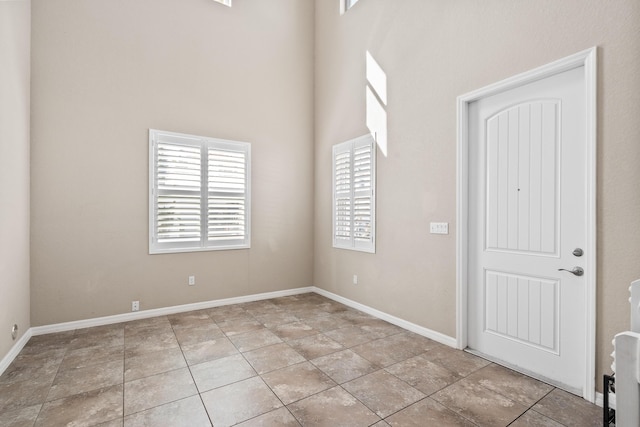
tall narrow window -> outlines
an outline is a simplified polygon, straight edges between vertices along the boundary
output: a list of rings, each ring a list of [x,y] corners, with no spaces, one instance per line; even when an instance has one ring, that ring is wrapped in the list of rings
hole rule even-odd
[[[333,146],[333,247],[375,253],[375,160],[376,148],[375,143],[370,134]]]
[[[150,234],[149,253],[163,253],[245,248],[250,247],[250,144],[155,130],[150,130]]]

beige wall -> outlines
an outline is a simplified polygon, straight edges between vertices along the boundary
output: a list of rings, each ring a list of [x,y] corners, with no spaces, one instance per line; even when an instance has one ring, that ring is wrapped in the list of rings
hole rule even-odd
[[[313,239],[313,2],[293,0],[241,0],[229,8],[209,0],[33,0],[32,80],[32,321],[35,326],[129,312],[132,300],[140,300],[142,310],[312,285]],[[148,255],[148,128],[252,142],[252,249],[244,250],[157,255]],[[196,287],[187,286],[188,275],[196,275]]]
[[[30,0],[21,1],[0,2],[0,207],[0,289],[0,359],[7,354],[15,342],[11,337],[11,328],[16,323],[19,328],[19,334],[16,340],[30,328],[29,257],[29,127],[30,91]]]
[[[167,0],[33,0],[32,171],[32,322],[39,325],[127,312],[133,299],[139,299],[144,309],[306,286],[312,284],[450,336],[455,336],[455,101],[458,95],[595,45],[599,46],[598,251],[598,377],[609,369],[612,334],[628,327],[627,285],[640,275],[640,168],[640,71],[639,4],[636,0],[489,1],[364,0],[341,18],[337,1],[315,1],[315,53],[313,2],[298,0],[241,0],[230,9],[206,0],[173,1]],[[148,256],[147,128],[154,128],[253,142],[253,244],[251,250]],[[387,111],[389,134],[388,154],[378,156],[378,250],[375,256],[331,248],[331,145],[365,133],[365,54],[368,50],[386,73],[389,92]],[[429,221],[449,221],[452,232],[446,236],[428,234]],[[186,286],[187,275],[196,275],[197,286]],[[351,285],[352,274],[359,274],[359,285]]]
[[[605,2],[600,0],[488,1],[365,0],[341,17],[334,1],[316,1],[315,242],[314,285],[452,337],[455,333],[456,96],[593,46],[599,46],[598,173],[597,378],[609,371],[612,336],[629,326],[628,283],[640,277],[640,121],[640,36],[640,3],[636,0]],[[388,156],[378,151],[377,232],[377,251],[375,255],[333,249],[331,239],[331,145],[365,133],[365,54],[368,50],[387,75]],[[450,222],[450,235],[430,235],[427,228],[430,221]],[[359,285],[352,285],[352,274],[359,274]]]

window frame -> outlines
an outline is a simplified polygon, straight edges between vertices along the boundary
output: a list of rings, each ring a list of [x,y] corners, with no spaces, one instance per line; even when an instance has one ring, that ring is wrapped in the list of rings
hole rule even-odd
[[[158,254],[192,252],[226,250],[247,249],[251,248],[251,143],[241,142],[152,129],[149,130],[149,254]],[[201,223],[199,241],[195,242],[158,242],[156,227],[158,212],[157,198],[163,191],[158,188],[157,177],[157,169],[158,143],[177,145],[200,149],[200,219]],[[208,185],[208,171],[209,153],[212,149],[244,154],[245,165],[244,182],[244,238],[231,239],[223,243],[219,242],[215,243],[209,241],[208,203],[212,193]]]
[[[332,147],[332,240],[334,248],[352,250],[361,252],[376,253],[376,160],[377,146],[373,137],[368,134],[360,137],[337,144]],[[338,216],[337,169],[337,155],[349,153],[349,219],[350,225],[348,239],[338,239]],[[370,198],[370,238],[367,242],[355,238],[356,220],[354,207],[356,198],[362,198],[364,194]],[[371,160],[370,171],[370,190],[356,190],[355,183],[356,175],[355,162],[356,152],[364,147],[368,147]]]

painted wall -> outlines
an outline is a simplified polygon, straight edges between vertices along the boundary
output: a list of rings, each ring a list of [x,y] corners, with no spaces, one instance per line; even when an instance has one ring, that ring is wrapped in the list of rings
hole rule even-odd
[[[455,336],[455,98],[461,94],[595,45],[599,46],[598,251],[598,376],[609,370],[612,335],[628,326],[627,285],[640,275],[640,190],[640,144],[640,79],[639,37],[640,5],[636,0],[605,2],[598,0],[485,1],[365,0],[340,17],[337,2],[289,0],[241,0],[230,9],[207,0],[172,1],[168,0],[33,0],[32,169],[32,322],[39,325],[127,312],[133,299],[140,300],[144,309],[285,289],[312,284],[447,335]],[[148,256],[147,128],[154,128],[253,142],[253,244],[251,250]],[[331,248],[331,145],[366,133],[366,52],[385,72],[388,96],[383,109],[389,133],[386,153],[378,152],[377,254],[370,255]],[[451,233],[445,236],[428,234],[429,221],[449,221]],[[197,286],[186,286],[187,275],[196,275]],[[351,285],[352,274],[359,274],[359,285]],[[369,82],[379,92],[380,82]]]
[[[452,337],[455,333],[456,145],[456,96],[594,46],[599,46],[598,129],[598,171],[597,378],[610,370],[611,338],[629,326],[628,283],[640,277],[640,185],[640,78],[640,3],[636,0],[605,2],[598,0],[486,1],[364,0],[340,17],[337,2],[316,1],[315,162],[315,246],[314,285]],[[377,178],[377,253],[373,255],[331,248],[331,145],[367,133],[366,86],[383,93],[379,77],[367,76],[366,55],[368,51],[386,75],[387,101],[382,105],[388,129],[386,154],[379,148]],[[450,235],[428,234],[430,221],[450,222]],[[352,285],[352,274],[358,274],[359,285]]]
[[[140,300],[141,310],[294,288],[312,285],[313,240],[313,2],[293,0],[245,0],[234,2],[232,9],[210,0],[34,0],[32,14],[32,248],[31,255],[33,326],[130,312],[132,300]],[[252,249],[243,250],[155,255],[148,255],[148,128],[250,142],[252,146]],[[196,276],[196,286],[187,286],[188,275]]]
[[[30,50],[30,12],[31,4],[29,0],[8,2],[0,2],[0,207],[0,290],[0,359],[6,355],[15,343],[11,336],[11,329],[14,324],[19,325],[17,340],[30,328],[29,213],[30,199],[29,180]]]

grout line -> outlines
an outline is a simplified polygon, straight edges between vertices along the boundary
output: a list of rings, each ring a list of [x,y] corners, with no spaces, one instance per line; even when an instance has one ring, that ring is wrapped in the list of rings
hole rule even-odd
[[[213,390],[233,384],[239,383],[248,379],[258,377],[276,397],[293,418],[299,423],[301,423],[290,410],[289,405],[291,405],[325,392],[334,388],[339,387],[347,394],[367,408],[379,418],[384,420],[426,399],[430,399],[447,409],[468,420],[468,418],[454,410],[430,397],[438,392],[454,385],[479,371],[495,364],[491,363],[473,370],[466,375],[459,378],[450,384],[435,391],[429,395],[425,393],[421,392],[424,397],[382,418],[372,409],[354,395],[344,388],[344,384],[351,382],[372,374],[382,371],[401,381],[414,389],[420,391],[396,375],[386,369],[416,357],[421,357],[429,353],[434,348],[430,348],[417,354],[413,354],[408,357],[385,366],[374,363],[363,356],[351,350],[358,346],[367,344],[372,345],[377,342],[405,333],[412,332],[400,330],[385,336],[373,339],[367,338],[369,340],[362,343],[348,347],[338,342],[342,348],[315,358],[323,357],[343,351],[350,351],[372,364],[375,369],[373,372],[369,372],[350,379],[341,384],[336,381],[314,363],[308,358],[301,354],[304,361],[259,374],[256,369],[251,364],[245,355],[246,353],[268,347],[273,345],[284,344],[294,351],[300,354],[290,343],[295,340],[284,340],[278,336],[283,342],[269,344],[242,352],[234,342],[229,337],[225,331],[220,328],[219,322],[213,319],[210,311],[216,308],[209,308],[211,309],[193,310],[191,311],[201,311],[205,312],[214,325],[220,329],[225,339],[229,340],[237,352],[250,367],[255,375],[251,377],[240,380],[214,388]],[[286,369],[303,363],[307,363],[332,381],[333,385],[325,389],[301,398],[286,405],[270,386],[266,382],[263,376],[279,370]],[[192,365],[188,362],[182,345],[180,343],[176,334],[176,329],[169,319],[169,315],[161,315],[156,317],[160,319],[164,318],[170,325],[173,336],[177,343],[198,395],[207,415],[209,422],[213,425],[212,419],[202,398],[202,394],[211,390],[201,392],[198,387],[194,376],[191,367],[212,361],[236,355],[230,355],[208,360]],[[122,353],[123,368],[122,375],[122,417],[118,417],[124,421],[125,415],[125,388],[126,380],[125,376],[126,368],[126,347],[127,343],[126,322],[122,322],[122,332],[123,336]],[[324,331],[314,328],[318,334],[304,336],[296,339],[302,339],[314,336],[322,335],[333,341],[335,341],[325,333],[349,327],[354,327],[362,330],[362,325],[347,321],[347,323],[334,329]],[[65,359],[72,350],[69,342],[64,347],[64,352],[58,365],[52,382],[49,387],[49,392],[60,372]],[[263,329],[275,334],[274,329],[268,328],[258,319],[257,315],[248,310],[243,307],[245,304],[237,304],[237,307],[241,308],[244,314],[260,323]],[[519,419],[543,399],[555,390],[555,386],[551,390],[531,405],[512,422]],[[140,413],[162,406],[190,398],[194,395],[184,397],[154,406],[134,413]],[[281,310],[290,315],[296,317],[293,313],[297,311],[291,311],[290,306],[286,305],[281,306],[277,305],[277,310]],[[183,368],[175,368],[158,373],[135,379],[133,381],[178,370]],[[425,358],[427,362],[434,363],[450,372],[448,367],[436,361]],[[342,319],[339,312],[334,313],[332,312],[325,317],[338,318]],[[46,400],[42,404],[35,419],[37,421],[42,413],[42,409],[47,402]],[[225,318],[219,321],[221,323],[232,322],[235,318]],[[258,331],[252,330],[237,334],[232,335],[233,337]],[[261,416],[273,411],[271,410],[251,418],[253,419]],[[305,319],[299,319],[297,322],[307,325]],[[74,330],[70,339],[77,336],[77,330]],[[268,312],[261,312],[257,314],[263,316],[269,314]],[[493,391],[497,394],[501,395],[511,400],[508,396],[504,396],[501,392]],[[173,348],[167,349],[154,350],[158,352],[174,349]],[[129,336],[129,338],[135,340],[135,334]],[[60,399],[68,398],[69,396],[60,397]],[[243,319],[246,317],[240,317],[235,320]],[[291,324],[291,322],[281,324],[284,325]],[[532,378],[527,376],[522,374],[525,378]],[[191,313],[186,312],[177,315]],[[274,328],[281,325],[273,325]],[[521,402],[516,402],[524,406]],[[306,318],[308,320],[313,318]]]
[[[124,391],[124,386],[127,382],[124,382],[124,370],[123,373],[123,423],[125,418],[132,415],[141,413],[166,405],[184,400],[196,395],[187,396],[166,402],[129,414],[125,415],[124,410],[124,398],[125,400]],[[180,368],[170,369],[165,371],[145,376],[128,381],[129,383],[159,375],[165,374],[171,372],[172,372],[186,368],[182,367]],[[164,348],[166,349],[161,349],[150,352],[143,353],[142,355],[146,355],[150,354],[170,350],[174,348]],[[175,337],[175,332],[167,316],[166,315],[156,316],[159,318],[166,317],[168,322]],[[126,364],[126,345],[124,345],[123,351],[123,355]],[[178,341],[178,347],[183,355],[184,359],[184,355]],[[188,365],[185,358],[185,362],[188,369]],[[197,385],[196,387],[196,392],[198,392]],[[191,375],[190,369],[189,371],[190,375]],[[195,385],[195,379],[194,381],[194,387]],[[131,356],[134,357],[139,357],[137,356]],[[177,343],[177,336],[176,341]],[[206,413],[206,406],[205,411]],[[126,332],[125,335],[126,338]]]
[[[286,408],[294,419],[299,423],[298,419],[292,414],[288,408],[281,399],[266,382],[262,376],[257,371],[245,356],[231,339],[229,340],[232,344],[245,361],[251,368],[256,375],[255,377],[259,378],[260,380],[271,392],[280,402],[283,406],[282,407]],[[274,333],[268,328],[249,311],[245,310],[252,318],[260,323],[264,328],[264,329]],[[251,419],[254,419],[273,411],[269,411],[258,415],[247,420],[243,420],[242,422],[245,422]],[[247,352],[263,348],[268,346],[264,346],[255,349],[249,350]],[[280,342],[288,345],[282,338],[278,337],[282,341]],[[281,343],[275,343],[271,345],[280,344]],[[248,331],[245,333],[254,332],[252,331]],[[235,383],[239,382],[245,380],[240,380]],[[236,335],[242,335],[241,333]]]
[[[168,318],[168,319],[175,338],[189,373],[193,381],[195,389],[196,389],[197,395],[202,405],[206,415],[212,427],[214,425],[211,416],[203,399],[199,388],[191,370],[191,365],[189,365],[188,361],[185,356],[184,351],[180,342],[179,341],[175,332],[174,326]],[[217,327],[217,323],[211,318],[207,311],[207,315]]]
[[[65,359],[69,350],[68,348],[70,343],[67,343],[64,348],[64,353],[57,367],[55,376],[54,377],[50,385],[49,384],[49,389],[46,396],[38,415],[39,418],[40,414],[46,403],[51,402],[47,400],[49,393],[50,393],[54,383],[60,373],[60,368],[64,362]],[[74,329],[72,337],[73,336],[75,336],[76,332]],[[58,399],[53,399],[55,400],[51,400],[51,401],[60,400]],[[61,399],[70,396],[67,396],[60,398]],[[36,420],[37,422],[37,417]]]
[[[508,425],[512,425],[514,423],[528,412],[533,411],[544,417],[548,418],[557,423],[564,426],[564,424],[559,421],[556,420],[549,416],[540,413],[534,409],[535,404],[536,405],[555,390],[558,389],[552,385],[552,389],[536,401],[513,421]]]

